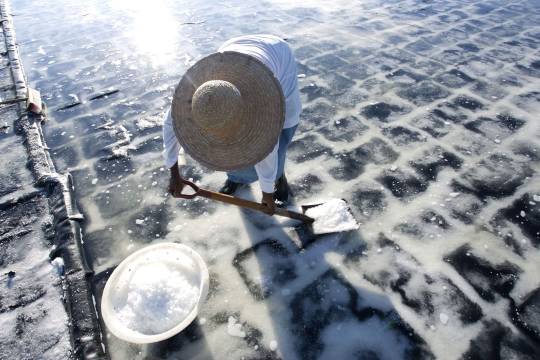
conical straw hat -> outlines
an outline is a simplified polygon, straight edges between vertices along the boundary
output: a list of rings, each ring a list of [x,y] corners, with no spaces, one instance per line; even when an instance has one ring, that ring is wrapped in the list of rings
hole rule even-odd
[[[223,52],[210,55],[200,60],[187,71],[176,88],[172,104],[173,127],[179,142],[188,154],[203,165],[211,169],[225,171],[239,169],[254,165],[266,157],[273,149],[277,142],[284,123],[285,111],[285,103],[281,85],[270,70],[262,62],[251,56],[235,52]]]

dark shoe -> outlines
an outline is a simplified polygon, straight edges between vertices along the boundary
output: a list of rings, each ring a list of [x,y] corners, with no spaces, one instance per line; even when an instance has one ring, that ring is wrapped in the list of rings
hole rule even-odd
[[[290,190],[288,184],[288,183],[284,173],[276,182],[275,187],[276,189],[274,193],[274,199],[282,203],[286,203],[288,202],[289,194]]]
[[[238,189],[242,187],[243,184],[231,181],[232,180],[227,179],[225,183],[219,191],[220,193],[229,195],[233,195]]]

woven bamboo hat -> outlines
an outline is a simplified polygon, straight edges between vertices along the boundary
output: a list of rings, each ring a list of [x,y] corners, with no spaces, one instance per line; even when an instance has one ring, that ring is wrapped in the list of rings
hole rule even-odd
[[[225,171],[239,169],[254,165],[266,157],[273,149],[277,142],[284,123],[285,111],[285,102],[280,84],[268,67],[254,57],[236,52],[223,52],[210,55],[200,60],[187,71],[176,88],[173,99],[171,112],[174,130],[179,142],[187,153],[203,165],[211,169]]]

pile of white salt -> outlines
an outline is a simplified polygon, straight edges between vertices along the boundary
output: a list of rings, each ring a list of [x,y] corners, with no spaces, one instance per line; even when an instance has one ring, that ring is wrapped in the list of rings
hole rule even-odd
[[[200,277],[192,260],[180,254],[164,254],[157,256],[150,254],[131,264],[121,275],[117,284],[112,291],[112,303],[116,319],[128,328],[143,335],[153,335],[162,333],[171,329],[184,320],[197,304],[200,294]]]
[[[323,203],[320,205],[307,209],[305,215],[315,219],[312,225],[313,233],[317,234],[321,234],[354,230],[359,228],[358,224],[350,212],[346,202],[341,199],[333,199]]]

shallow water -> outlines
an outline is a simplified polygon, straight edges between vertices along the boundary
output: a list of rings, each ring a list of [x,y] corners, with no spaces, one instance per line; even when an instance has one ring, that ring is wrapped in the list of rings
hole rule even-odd
[[[65,1],[34,2],[17,0],[12,5],[19,44],[30,84],[39,89],[48,106],[50,121],[43,129],[58,170],[74,174],[78,202],[86,218],[84,246],[96,275],[97,300],[106,277],[101,275],[139,247],[162,241],[177,241],[195,248],[208,263],[211,276],[210,296],[197,321],[182,334],[169,341],[149,346],[134,346],[107,335],[111,358],[309,358],[451,358],[532,353],[530,341],[539,337],[540,323],[521,317],[540,303],[538,264],[540,260],[539,188],[540,134],[537,118],[540,108],[540,7],[537,1],[382,1],[334,2],[310,1],[297,5],[284,1],[249,2],[187,1],[87,1],[81,4]],[[166,196],[167,170],[162,166],[160,125],[177,81],[189,66],[230,37],[250,33],[272,33],[288,39],[297,56],[304,109],[286,171],[298,204],[334,197],[347,199],[360,223],[360,231],[311,239],[291,228],[290,223],[204,200],[180,201]],[[190,162],[185,175],[214,190],[225,180],[224,174],[210,172]],[[240,196],[258,199],[259,190],[255,185]],[[230,336],[231,316],[235,335]]]

